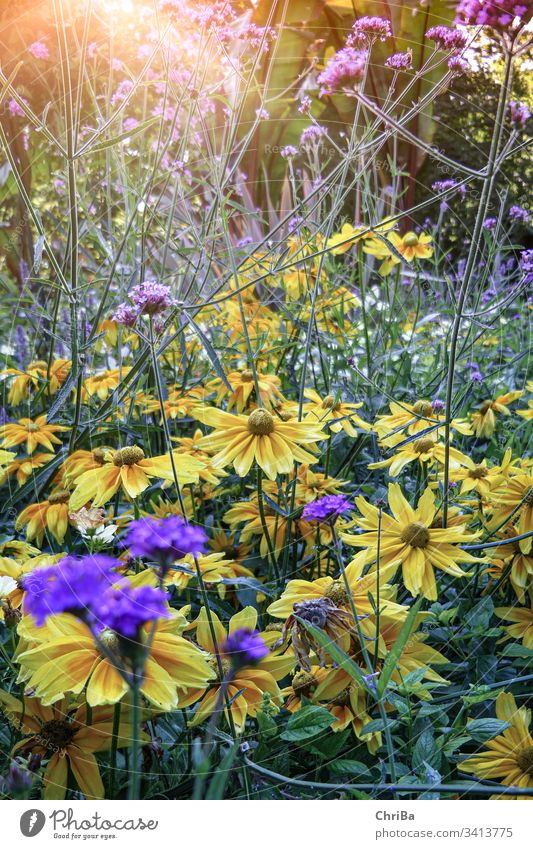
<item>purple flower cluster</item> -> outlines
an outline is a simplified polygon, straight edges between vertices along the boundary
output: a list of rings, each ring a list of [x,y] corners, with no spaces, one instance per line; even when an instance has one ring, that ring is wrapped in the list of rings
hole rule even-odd
[[[302,517],[305,520],[323,522],[328,522],[335,521],[338,516],[353,509],[353,504],[342,495],[328,495],[306,505],[303,510]]]
[[[524,127],[526,123],[531,116],[531,112],[527,105],[524,103],[513,100],[509,102],[510,114],[510,118],[513,125],[517,128]]]
[[[443,25],[439,25],[430,28],[425,34],[426,38],[434,42],[437,47],[444,50],[463,50],[469,40],[467,34],[455,28],[451,28]]]
[[[494,217],[487,217],[483,222],[483,228],[487,230],[492,231],[494,230],[497,224],[497,219]]]
[[[448,61],[448,67],[454,76],[465,74],[469,68],[468,62],[464,59],[459,56],[452,56]]]
[[[161,618],[168,618],[170,614],[166,604],[168,596],[163,590],[149,586],[132,587],[129,582],[125,581],[120,584],[107,590],[97,604],[95,612],[99,629],[110,629],[120,636],[130,639],[138,638],[140,628],[146,623]]]
[[[113,319],[119,323],[129,327],[133,326],[140,315],[148,315],[152,316],[159,315],[175,303],[171,296],[171,291],[169,287],[154,281],[147,281],[134,287],[131,294],[132,305],[124,303],[120,304],[114,314]]]
[[[520,222],[526,224],[528,223],[530,216],[529,211],[517,205],[512,205],[509,210],[509,216],[511,220]]]
[[[349,38],[357,41],[362,39],[366,39],[372,41],[376,39],[383,41],[388,37],[392,37],[392,33],[390,21],[378,16],[363,16],[355,21],[352,27],[352,32]]]
[[[42,626],[50,615],[65,613],[70,613],[82,620],[97,634],[106,628],[111,629],[120,636],[131,638],[136,636],[140,627],[146,622],[169,615],[166,605],[167,594],[163,591],[149,586],[133,587],[129,581],[117,574],[116,569],[122,565],[119,560],[100,554],[78,557],[68,555],[56,565],[35,570],[24,577],[23,584],[25,592],[24,606],[26,612],[33,616],[37,625]]]
[[[385,67],[398,71],[406,71],[412,69],[412,53],[409,49],[407,52],[398,52],[388,57],[385,62]]]
[[[28,51],[37,59],[48,59],[50,55],[49,49],[46,44],[42,41],[35,41],[28,47]]]
[[[280,154],[283,158],[288,160],[293,158],[298,155],[298,150],[295,146],[291,145],[286,145],[280,149]]]
[[[229,634],[222,648],[223,653],[229,660],[233,671],[246,666],[252,666],[258,663],[270,654],[268,648],[259,633],[246,628],[240,628]]]
[[[327,132],[326,128],[316,124],[312,124],[303,130],[300,137],[300,145],[303,147],[307,147],[314,144],[320,143],[320,141]]]
[[[135,557],[145,558],[156,563],[163,569],[167,569],[170,565],[191,553],[197,555],[204,552],[207,536],[201,528],[186,524],[182,518],[177,515],[161,519],[155,519],[150,517],[138,519],[130,524],[124,544]]]
[[[533,3],[529,0],[488,0],[460,0],[456,12],[456,21],[476,26],[487,26],[505,33],[512,25],[517,18],[520,26],[527,24],[533,15]]]
[[[520,268],[521,272],[525,275],[525,282],[529,283],[533,281],[533,250],[530,249],[522,251],[520,258]]]
[[[323,71],[319,74],[317,81],[320,86],[319,96],[330,95],[339,91],[344,87],[360,82],[363,78],[367,57],[367,51],[357,49],[352,46],[347,46],[336,52],[329,60]]]
[[[441,192],[450,190],[457,187],[457,191],[458,191],[462,194],[466,194],[466,186],[464,185],[459,186],[455,180],[451,179],[446,179],[448,180],[437,181],[432,184],[431,187],[434,192]]]
[[[38,627],[42,626],[49,615],[70,612],[82,618],[86,618],[94,603],[117,579],[116,568],[121,565],[117,559],[101,554],[94,554],[80,558],[70,555],[61,560],[57,565],[37,569],[27,574],[23,580],[25,595],[24,607],[26,612],[33,616]]]

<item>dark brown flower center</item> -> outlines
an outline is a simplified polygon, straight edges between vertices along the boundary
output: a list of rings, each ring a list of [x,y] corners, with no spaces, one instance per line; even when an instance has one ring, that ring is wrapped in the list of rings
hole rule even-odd
[[[483,415],[487,413],[488,411],[492,406],[492,400],[485,400],[481,405],[479,409],[480,413]]]
[[[51,720],[42,726],[40,734],[42,744],[48,751],[57,751],[66,748],[71,742],[75,734],[75,731],[70,723],[63,720]]]
[[[241,372],[241,379],[243,383],[246,382],[251,382],[254,378],[253,371],[250,369],[246,369]]]
[[[533,745],[522,750],[515,755],[516,762],[521,771],[533,778]]]
[[[335,706],[350,706],[350,688],[346,686],[333,700],[332,698],[331,704]]]
[[[97,462],[101,464],[103,464],[105,459],[105,451],[101,448],[97,448],[92,451],[92,456],[95,462]]]
[[[70,497],[70,493],[66,490],[60,490],[56,492],[49,495],[48,501],[50,505],[59,504],[63,504],[68,502]]]
[[[405,543],[410,545],[415,548],[424,548],[428,545],[430,537],[427,527],[423,524],[419,522],[414,522],[405,527],[401,535],[401,540]]]
[[[257,409],[252,412],[248,418],[247,426],[250,433],[257,435],[268,435],[274,431],[274,420],[272,415],[267,410],[261,409]]]
[[[123,465],[133,465],[143,460],[145,456],[143,450],[137,446],[130,446],[118,450],[114,453],[113,460],[114,465],[119,467]]]

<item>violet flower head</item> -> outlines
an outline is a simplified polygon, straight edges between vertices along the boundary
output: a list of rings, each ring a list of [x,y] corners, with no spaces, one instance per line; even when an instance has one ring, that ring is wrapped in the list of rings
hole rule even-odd
[[[49,49],[45,42],[39,40],[34,42],[28,47],[28,51],[34,58],[39,59],[48,59],[50,55]]]
[[[320,87],[319,97],[333,94],[351,85],[352,87],[363,79],[367,58],[367,51],[359,50],[352,46],[348,46],[336,52],[329,60],[323,71],[319,74],[317,81]]]
[[[138,311],[132,306],[122,302],[117,308],[112,317],[113,321],[126,327],[133,327],[137,321],[138,315]]]
[[[460,0],[456,10],[456,20],[461,23],[465,23],[474,26],[488,26],[497,31],[504,33],[508,32],[516,22],[515,29],[525,25],[530,21],[533,14],[533,5],[530,0],[491,0]]]
[[[180,516],[172,516],[167,518],[157,519],[149,517],[136,520],[130,524],[124,544],[135,557],[145,558],[156,563],[163,569],[167,569],[175,562],[182,559],[188,554],[198,555],[205,552],[205,545],[207,541],[207,536],[202,528],[186,524]]]
[[[288,160],[293,158],[298,155],[298,150],[295,146],[291,145],[286,145],[280,149],[280,154],[283,158]]]
[[[437,47],[443,50],[463,50],[469,40],[467,34],[457,29],[441,25],[430,27],[425,34],[426,38],[434,42]]]
[[[117,578],[116,568],[121,565],[117,559],[101,554],[94,554],[78,558],[72,555],[67,556],[56,565],[35,570],[24,577],[23,586],[25,591],[24,610],[33,616],[38,627],[42,626],[50,615],[69,612],[86,621],[92,620],[94,608],[102,594],[109,589]]]
[[[239,669],[246,666],[252,666],[258,663],[265,658],[269,654],[269,650],[259,633],[246,628],[239,628],[232,632],[227,638],[222,648],[224,655],[228,657],[233,670]]]
[[[483,228],[487,230],[492,231],[494,230],[497,224],[497,219],[494,217],[487,217],[483,222]]]
[[[170,287],[164,285],[153,281],[147,281],[134,287],[132,291],[131,298],[133,304],[139,314],[154,315],[159,314],[175,303],[171,296],[171,292]]]
[[[409,49],[407,52],[398,52],[388,57],[385,62],[385,66],[390,69],[398,71],[406,71],[412,69],[412,53]]]
[[[329,495],[318,499],[306,505],[303,510],[302,517],[305,520],[323,522],[333,522],[343,513],[353,510],[353,504],[342,495]]]
[[[468,72],[469,68],[468,62],[464,59],[459,56],[451,56],[448,62],[448,67],[454,76],[459,76],[464,74]]]
[[[509,216],[511,220],[520,222],[526,224],[528,223],[530,216],[529,211],[517,205],[512,205],[509,210]]]
[[[168,594],[161,589],[149,586],[143,586],[133,587],[129,581],[125,580],[118,585],[108,588],[97,601],[94,611],[98,630],[109,629],[119,636],[128,639],[138,639],[140,630],[144,624],[162,618],[169,618],[170,614],[167,604]]]
[[[533,250],[530,249],[522,251],[520,258],[520,269],[521,273],[525,275],[525,283],[529,283],[533,281]]]
[[[384,42],[387,37],[392,37],[391,22],[388,20],[378,16],[363,16],[355,21],[352,27],[352,33],[356,40],[363,38],[372,41],[378,39]]]
[[[528,120],[531,116],[531,111],[525,103],[512,100],[509,104],[511,123],[517,128],[523,128]]]

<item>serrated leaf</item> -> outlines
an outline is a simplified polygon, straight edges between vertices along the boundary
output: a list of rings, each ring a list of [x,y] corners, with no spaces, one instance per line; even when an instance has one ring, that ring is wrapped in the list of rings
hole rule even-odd
[[[285,730],[280,734],[281,738],[289,742],[296,742],[312,738],[331,725],[335,718],[331,713],[324,708],[313,705],[307,705],[291,716],[288,722]]]

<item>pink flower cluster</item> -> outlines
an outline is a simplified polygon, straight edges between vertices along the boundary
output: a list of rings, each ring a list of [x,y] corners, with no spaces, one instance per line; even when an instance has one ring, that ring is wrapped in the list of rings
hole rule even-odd
[[[46,44],[42,41],[34,41],[28,48],[28,52],[37,59],[48,59],[50,55],[49,50]]]
[[[355,21],[352,27],[352,32],[348,39],[348,44],[363,40],[373,41],[377,39],[384,41],[388,37],[392,36],[391,24],[389,20],[376,16],[363,16]]]
[[[509,103],[511,123],[518,127],[524,127],[526,123],[531,116],[531,112],[527,105],[524,103],[513,100]]]
[[[367,58],[367,52],[350,46],[341,49],[331,57],[323,71],[319,75],[317,80],[320,87],[319,96],[330,95],[340,90],[347,85],[356,83],[362,80]]]
[[[425,34],[428,39],[434,41],[436,46],[444,50],[463,50],[469,40],[467,34],[457,29],[439,25],[430,28]]]
[[[457,10],[457,22],[480,26],[484,25],[503,32],[507,31],[512,25],[515,19],[519,20],[521,26],[527,24],[533,16],[533,4],[532,0],[491,0],[460,0]]]
[[[385,66],[396,71],[406,71],[412,68],[412,53],[410,50],[406,52],[399,52],[389,56],[385,62]]]
[[[134,287],[131,294],[131,304],[123,303],[119,305],[113,316],[113,320],[121,324],[129,327],[133,326],[140,315],[156,316],[160,314],[175,303],[171,296],[171,291],[169,287],[154,281],[147,281]]]

